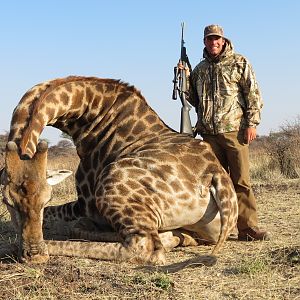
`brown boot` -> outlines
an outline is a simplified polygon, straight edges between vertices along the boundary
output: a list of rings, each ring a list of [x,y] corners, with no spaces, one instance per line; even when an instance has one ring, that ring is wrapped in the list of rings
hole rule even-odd
[[[270,235],[267,231],[263,230],[261,230],[257,227],[255,227],[249,228],[251,227],[239,231],[238,238],[238,240],[243,241],[249,241],[266,240],[264,241],[270,240]]]

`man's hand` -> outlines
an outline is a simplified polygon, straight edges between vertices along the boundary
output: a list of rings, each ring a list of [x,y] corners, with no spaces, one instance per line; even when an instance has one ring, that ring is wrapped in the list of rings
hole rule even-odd
[[[245,142],[248,144],[254,140],[255,138],[256,140],[256,128],[252,127],[249,127],[245,129],[244,136]]]
[[[181,63],[180,59],[177,65],[178,68],[182,70],[185,70],[185,74],[187,78],[188,77],[190,76],[190,71],[188,67],[189,66],[184,66],[182,62]]]

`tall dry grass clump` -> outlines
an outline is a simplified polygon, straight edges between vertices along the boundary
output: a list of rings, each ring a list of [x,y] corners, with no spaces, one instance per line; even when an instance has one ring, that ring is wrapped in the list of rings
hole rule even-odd
[[[251,179],[254,184],[270,183],[274,183],[281,182],[285,179],[281,173],[277,161],[271,155],[268,150],[267,141],[268,137],[262,136],[264,137],[258,137],[255,141],[250,144],[250,173]]]
[[[288,178],[292,179],[299,178],[300,174],[300,169],[299,171],[300,163],[300,150],[299,146],[300,140],[300,115],[294,122],[287,122],[285,125],[281,126],[280,131],[276,133],[271,133],[269,136],[269,147],[268,149],[271,156],[277,161],[281,174]]]
[[[260,137],[250,145],[250,170],[251,176],[254,182],[260,182],[260,181],[276,183],[277,181],[281,181],[285,179],[296,179],[300,177],[300,116],[293,122],[290,122],[280,127],[280,131],[270,133],[269,136],[264,136]]]

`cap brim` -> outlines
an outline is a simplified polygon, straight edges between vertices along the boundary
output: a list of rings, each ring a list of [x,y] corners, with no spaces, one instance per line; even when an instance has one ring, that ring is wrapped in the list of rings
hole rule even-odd
[[[224,36],[219,34],[214,33],[210,33],[206,35],[205,35],[204,39],[205,38],[209,36],[218,36],[224,38],[226,38]]]

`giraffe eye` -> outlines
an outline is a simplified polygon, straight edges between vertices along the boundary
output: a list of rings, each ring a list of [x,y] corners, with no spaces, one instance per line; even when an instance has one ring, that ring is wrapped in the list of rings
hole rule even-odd
[[[23,183],[19,188],[18,192],[22,195],[24,196],[27,195],[27,190],[25,184]]]

